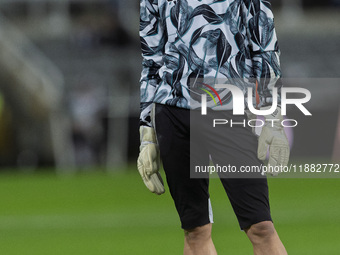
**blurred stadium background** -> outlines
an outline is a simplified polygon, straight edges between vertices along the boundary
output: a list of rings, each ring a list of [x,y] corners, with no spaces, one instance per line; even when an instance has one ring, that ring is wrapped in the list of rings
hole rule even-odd
[[[182,235],[174,208],[168,192],[160,198],[148,193],[136,172],[135,162],[138,152],[139,79],[141,64],[138,36],[139,2],[130,0],[0,0],[0,202],[0,254],[181,254]],[[340,85],[340,0],[272,0],[282,55],[281,60],[283,74],[287,79],[285,86],[292,86],[302,78],[308,78],[308,88],[313,95],[308,107],[313,114],[312,118],[301,117],[294,109],[288,109],[288,115],[299,120],[299,126],[294,129],[294,142],[292,150],[292,162],[313,163],[335,162],[340,160]],[[270,186],[274,221],[290,254],[339,254],[340,200],[339,179],[270,179]],[[215,215],[214,237],[220,254],[251,254],[251,248],[244,234],[239,231],[235,217],[217,180],[212,180],[212,196]]]

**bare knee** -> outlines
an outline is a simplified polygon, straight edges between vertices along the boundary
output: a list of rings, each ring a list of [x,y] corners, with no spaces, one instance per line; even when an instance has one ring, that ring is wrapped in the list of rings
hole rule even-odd
[[[190,243],[203,242],[208,240],[211,238],[211,234],[212,224],[210,223],[203,226],[197,227],[193,229],[185,230],[184,229],[185,237],[186,241],[190,244]]]
[[[258,223],[257,223],[253,225],[248,229],[245,231],[251,242],[255,244],[258,243],[260,243],[271,238],[276,234],[275,229],[273,223],[270,221],[266,221]]]

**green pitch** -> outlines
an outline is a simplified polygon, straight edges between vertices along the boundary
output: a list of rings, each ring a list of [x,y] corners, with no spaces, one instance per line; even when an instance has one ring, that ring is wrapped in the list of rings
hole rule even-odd
[[[126,254],[157,255],[173,255],[182,254],[183,236],[173,204],[168,191],[163,196],[157,196],[147,191],[135,170],[109,175],[98,172],[80,175],[70,178],[61,178],[51,174],[35,174],[31,175],[7,174],[0,174],[0,255],[46,255],[91,254],[96,255],[107,254],[122,255]],[[340,179],[270,179],[270,187],[272,211],[276,227],[287,249],[289,254],[308,255],[326,255],[339,254],[340,246]],[[214,215],[213,237],[219,254],[230,254],[237,255],[252,254],[251,246],[244,233],[240,231],[236,220],[219,180],[213,179],[211,183],[211,196]]]

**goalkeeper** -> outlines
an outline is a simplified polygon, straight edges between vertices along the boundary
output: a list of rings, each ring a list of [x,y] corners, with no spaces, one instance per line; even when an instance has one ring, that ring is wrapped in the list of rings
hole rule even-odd
[[[161,195],[164,191],[163,181],[158,171],[162,160],[167,182],[184,230],[184,255],[217,254],[211,236],[213,217],[208,188],[209,178],[190,178],[190,162],[207,163],[209,155],[215,164],[252,165],[261,165],[266,156],[269,147],[269,165],[284,165],[288,163],[289,146],[279,120],[274,126],[266,125],[258,139],[248,127],[226,128],[218,139],[212,140],[203,132],[195,137],[190,128],[190,116],[192,104],[198,100],[196,92],[200,87],[199,79],[204,81],[210,77],[221,80],[245,80],[247,83],[235,82],[245,92],[244,84],[253,87],[257,94],[256,107],[263,109],[271,106],[273,96],[272,91],[274,87],[280,88],[280,79],[279,53],[270,1],[254,0],[176,0],[140,0],[140,33],[143,61],[143,67],[140,86],[141,98],[140,133],[141,142],[138,169],[146,186],[154,193]],[[274,255],[287,253],[274,227],[270,212],[267,179],[264,175],[262,178],[220,178],[241,227],[249,238],[253,246],[254,254]],[[223,114],[225,119],[232,119],[239,121],[247,116],[233,116],[231,107],[219,111],[210,111],[206,117],[211,118],[216,114]],[[229,107],[231,94],[221,94],[221,102]],[[279,110],[265,118],[283,120]],[[197,154],[189,149],[197,148]]]

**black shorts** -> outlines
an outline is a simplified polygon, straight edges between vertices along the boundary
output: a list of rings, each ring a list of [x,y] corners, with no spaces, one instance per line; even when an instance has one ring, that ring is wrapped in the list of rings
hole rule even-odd
[[[167,182],[178,213],[181,221],[181,225],[183,229],[191,229],[213,222],[212,212],[209,193],[209,176],[204,176],[208,178],[191,178],[190,173],[190,167],[193,160],[197,160],[198,164],[209,162],[210,156],[215,164],[252,165],[261,165],[262,163],[257,157],[257,137],[252,133],[250,128],[226,128],[224,127],[220,141],[215,141],[209,136],[209,132],[201,132],[196,139],[190,138],[190,110],[158,104],[157,103],[155,113],[155,126],[162,160]],[[222,178],[220,179],[227,194],[238,220],[241,229],[246,229],[256,223],[264,221],[272,221],[270,211],[267,180],[265,177],[257,178]],[[198,153],[197,159],[193,159],[193,154],[189,148],[200,148]],[[230,118],[232,115],[230,111],[224,111],[225,118]],[[207,113],[210,118],[214,115]]]

